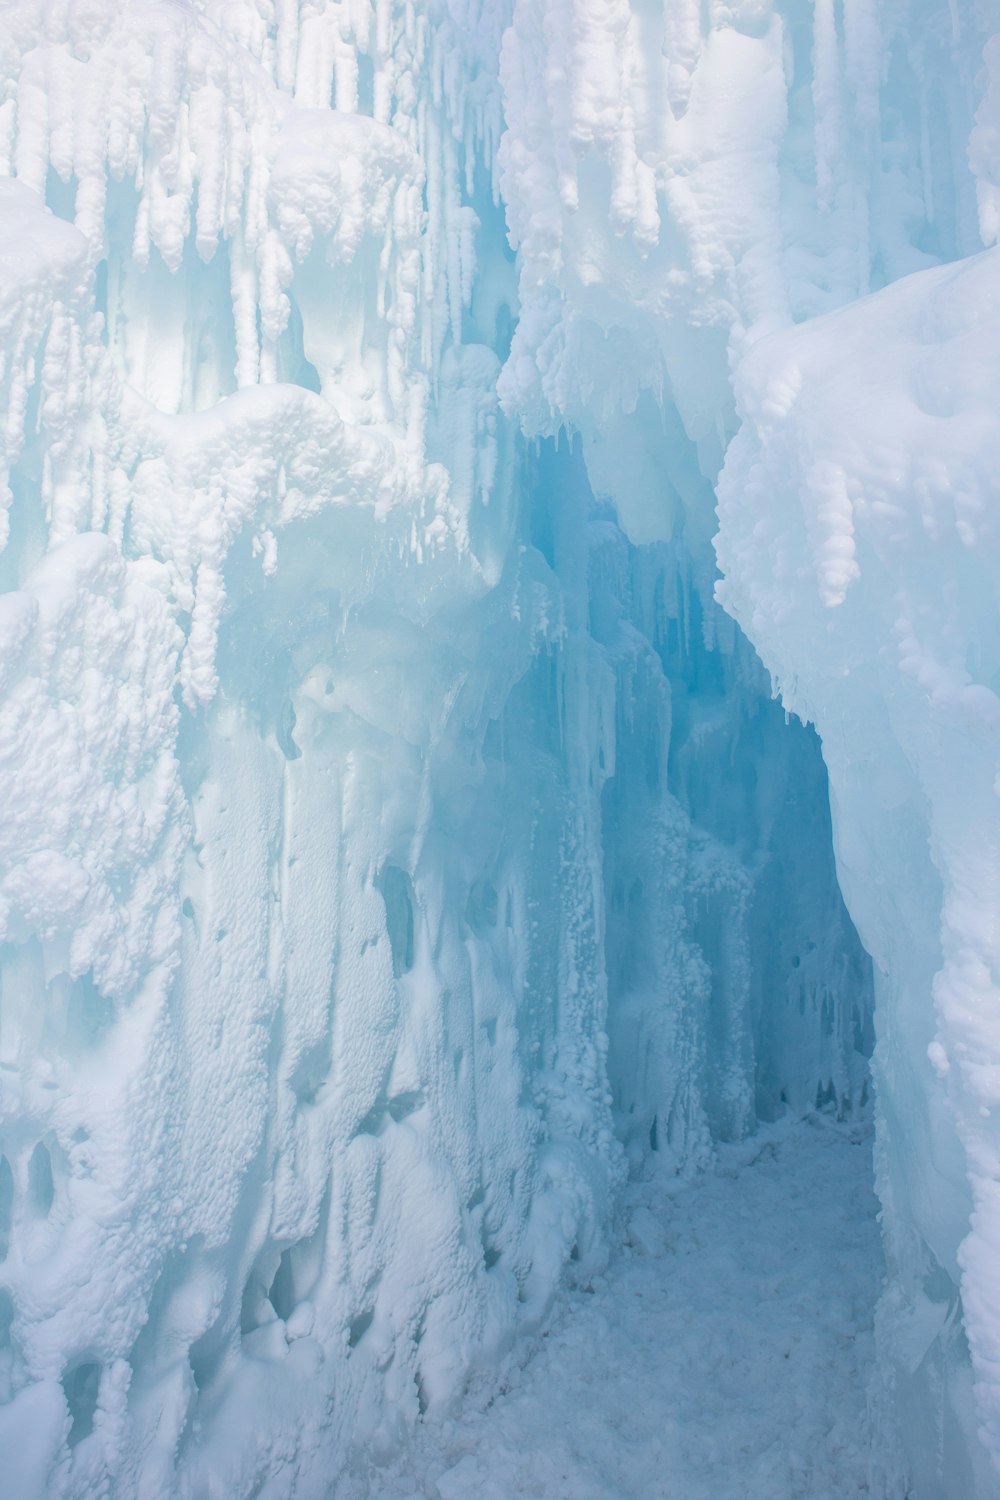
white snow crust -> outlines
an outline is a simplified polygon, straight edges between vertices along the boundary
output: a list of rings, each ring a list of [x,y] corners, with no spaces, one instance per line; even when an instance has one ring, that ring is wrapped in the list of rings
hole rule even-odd
[[[990,1500],[1000,1459],[994,1033],[996,868],[995,323],[997,207],[1000,56],[989,7],[969,0],[711,0],[0,0],[0,1452],[11,1500],[320,1500],[388,1459],[542,1326],[562,1280],[593,1285],[607,1261],[626,1178],[671,1188],[786,1111],[865,1114],[876,971],[877,1180],[889,1263],[873,1401],[886,1496]]]
[[[469,1395],[457,1417],[421,1434],[412,1456],[393,1475],[373,1475],[375,1500],[662,1500],[712,1500],[736,1494],[748,1500],[860,1500],[870,1494],[868,1456],[871,1437],[866,1395],[874,1361],[873,1304],[883,1276],[881,1248],[874,1213],[869,1132],[844,1131],[820,1115],[809,1123],[766,1126],[752,1141],[722,1146],[709,1173],[689,1181],[630,1184],[623,1198],[623,1244],[604,1273],[560,1299],[545,1338],[528,1363],[509,1362],[499,1390]]]
[[[720,594],[751,630],[790,707],[818,724],[829,771],[842,885],[874,961],[879,1022],[875,1066],[880,1105],[879,1182],[893,1282],[884,1311],[911,1431],[932,1418],[913,1375],[928,1360],[951,1395],[948,1424],[976,1427],[962,1371],[966,1352],[957,1309],[964,1308],[984,1438],[1000,1457],[1000,1309],[996,1269],[998,1140],[996,1132],[996,846],[991,832],[1000,783],[999,531],[993,498],[1000,446],[993,395],[1000,372],[1000,250],[909,277],[852,307],[755,346],[736,382],[744,426],[730,448],[720,486]]]

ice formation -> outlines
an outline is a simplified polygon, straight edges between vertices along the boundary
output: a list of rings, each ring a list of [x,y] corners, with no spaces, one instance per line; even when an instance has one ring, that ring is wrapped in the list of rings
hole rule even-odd
[[[867,1401],[873,1359],[873,1318],[883,1263],[872,1183],[870,1121],[839,1122],[815,1113],[805,1122],[785,1117],[739,1142],[718,1144],[710,1170],[672,1179],[632,1180],[621,1194],[624,1227],[607,1269],[581,1286],[561,1288],[542,1341],[522,1368],[514,1350],[494,1381],[474,1383],[454,1417],[423,1426],[398,1460],[378,1471],[372,1500],[625,1500],[720,1500],[737,1492],[742,1500],[800,1496],[815,1500],[870,1500]]]
[[[995,718],[991,495],[998,252],[972,255],[1000,229],[1000,44],[971,0],[729,0],[8,0],[0,6],[0,499],[0,1448],[10,1500],[361,1496],[367,1462],[395,1452],[421,1411],[434,1416],[523,1329],[536,1328],[562,1275],[600,1266],[625,1171],[670,1176],[784,1110],[866,1108],[875,967],[880,1190],[890,1272],[880,1316],[885,1493],[986,1500],[1000,1460],[993,1033]]]

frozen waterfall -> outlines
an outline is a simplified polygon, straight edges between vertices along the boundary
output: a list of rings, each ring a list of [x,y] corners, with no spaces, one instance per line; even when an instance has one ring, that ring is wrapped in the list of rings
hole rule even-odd
[[[21,0],[0,6],[0,1500],[369,1500],[412,1500],[408,1453],[440,1500],[518,1500],[502,1466],[565,1367],[568,1388],[606,1329],[608,1371],[664,1390],[632,1477],[551,1480],[548,1500],[737,1500],[820,1500],[815,1453],[847,1453],[840,1491],[894,1500],[991,1500],[1000,1490],[1000,809],[1000,420],[1000,19],[985,0]],[[720,1372],[715,1469],[678,1471],[701,1353]],[[552,1328],[518,1404],[454,1425],[466,1392],[488,1400]],[[724,1467],[758,1430],[766,1450],[751,1491]],[[873,1127],[885,1284],[861,1151]],[[750,1398],[741,1406],[715,1311],[725,1305]],[[758,1297],[783,1306],[752,1356]],[[812,1405],[783,1417],[801,1368]],[[838,1391],[820,1431],[826,1371]],[[771,1381],[794,1347],[807,1361]]]

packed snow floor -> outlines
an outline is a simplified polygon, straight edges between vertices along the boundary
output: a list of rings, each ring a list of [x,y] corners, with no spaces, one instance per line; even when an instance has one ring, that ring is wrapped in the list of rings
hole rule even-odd
[[[377,1500],[769,1500],[847,1500],[868,1495],[869,1441],[866,1401],[873,1356],[872,1310],[881,1287],[882,1264],[873,1190],[870,1135],[845,1131],[820,1118],[768,1128],[750,1142],[720,1149],[716,1170],[692,1182],[635,1184],[627,1191],[625,1244],[592,1288],[566,1293],[536,1353],[506,1377],[502,1394],[490,1403],[470,1397],[457,1419],[423,1432],[405,1467],[379,1476],[372,1488]]]

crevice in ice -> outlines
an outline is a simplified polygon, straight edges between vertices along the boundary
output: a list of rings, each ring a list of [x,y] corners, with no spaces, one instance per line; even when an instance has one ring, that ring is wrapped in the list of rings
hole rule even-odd
[[[67,1441],[71,1449],[90,1436],[94,1429],[101,1379],[101,1365],[95,1361],[84,1361],[72,1366],[64,1372],[61,1381],[69,1410],[71,1425]]]
[[[52,1207],[55,1194],[51,1154],[44,1142],[38,1142],[35,1146],[28,1163],[27,1185],[29,1198],[33,1212],[40,1217],[47,1217]]]
[[[374,1317],[374,1309],[367,1309],[351,1320],[348,1333],[348,1347],[353,1350],[357,1347],[373,1323]]]
[[[385,905],[387,934],[392,958],[393,973],[398,978],[406,974],[412,969],[414,961],[414,898],[412,882],[406,872],[394,865],[388,863],[381,871],[378,882]]]
[[[0,1261],[5,1260],[9,1252],[13,1218],[14,1196],[14,1181],[11,1166],[6,1154],[0,1154]]]
[[[272,1281],[268,1290],[267,1297],[278,1318],[287,1322],[293,1311],[297,1301],[295,1291],[290,1250],[286,1249],[282,1253]]]
[[[305,355],[302,317],[295,296],[288,296],[289,310],[286,326],[279,338],[276,351],[275,370],[277,380],[298,385],[317,394],[321,392],[320,378],[317,369]]]
[[[15,1311],[12,1297],[6,1288],[0,1288],[0,1349],[8,1348]]]

